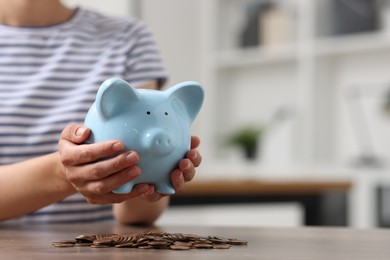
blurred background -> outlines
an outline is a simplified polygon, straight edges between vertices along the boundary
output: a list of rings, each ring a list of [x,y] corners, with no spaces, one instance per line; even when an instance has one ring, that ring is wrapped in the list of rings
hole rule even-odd
[[[362,0],[292,0],[288,1],[268,0],[129,0],[103,1],[67,0],[68,5],[82,5],[111,15],[136,17],[146,22],[155,36],[170,76],[167,87],[182,81],[193,80],[201,82],[206,92],[205,103],[191,131],[202,139],[200,150],[204,159],[194,181],[183,192],[172,198],[172,206],[159,222],[163,224],[275,226],[299,226],[303,225],[367,227],[390,227],[390,1]]]

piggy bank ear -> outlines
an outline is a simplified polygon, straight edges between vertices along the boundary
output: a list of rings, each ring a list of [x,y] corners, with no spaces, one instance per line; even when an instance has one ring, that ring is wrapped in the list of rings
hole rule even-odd
[[[98,113],[103,119],[107,119],[119,114],[123,111],[125,111],[126,106],[128,106],[129,102],[136,101],[140,99],[138,92],[125,81],[121,79],[112,78],[103,82],[98,91],[96,98],[96,108]]]
[[[172,102],[181,104],[179,109],[184,109],[189,118],[193,121],[200,110],[204,99],[204,93],[201,85],[197,82],[191,81],[180,83],[168,89]]]

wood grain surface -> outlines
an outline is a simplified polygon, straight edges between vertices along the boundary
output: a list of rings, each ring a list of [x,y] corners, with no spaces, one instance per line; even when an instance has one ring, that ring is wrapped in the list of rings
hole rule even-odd
[[[151,228],[138,228],[118,225],[114,223],[108,222],[103,224],[61,225],[10,225],[0,224],[0,259],[108,259],[142,259],[146,260],[165,259],[176,260],[224,259],[228,260],[233,259],[297,259],[301,260],[308,259],[330,259],[334,260],[341,259],[357,260],[364,259],[390,259],[390,230],[356,230],[344,228],[249,228],[227,227],[188,227],[182,226],[154,227],[169,232],[177,232],[204,235],[217,235],[248,240],[248,246],[236,246],[229,249],[194,249],[183,251],[148,249],[114,248],[55,248],[50,244],[54,241],[71,239],[80,234],[112,233],[125,234],[147,230]]]

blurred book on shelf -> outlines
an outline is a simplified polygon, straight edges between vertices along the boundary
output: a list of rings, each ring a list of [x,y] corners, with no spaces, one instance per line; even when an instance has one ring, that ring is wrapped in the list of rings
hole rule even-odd
[[[292,41],[292,28],[290,15],[286,9],[280,6],[273,5],[269,8],[259,18],[259,39],[260,45],[265,46],[273,46],[287,43]]]
[[[247,18],[246,19],[242,33],[241,38],[241,47],[247,47],[258,46],[259,44],[259,24],[258,22],[261,15],[265,10],[269,8],[269,3],[268,3],[258,2],[260,3],[256,3],[248,4],[245,9],[243,16]]]
[[[378,30],[380,26],[380,5],[379,1],[375,0],[332,0],[331,3],[330,15],[331,29],[331,34],[335,35],[339,35],[352,33],[372,31]]]
[[[246,21],[242,32],[241,43],[241,47],[267,46],[267,47],[284,44],[292,41],[294,37],[294,17],[291,5],[278,3],[274,1],[262,1],[259,2],[248,4],[245,9],[245,13]]]

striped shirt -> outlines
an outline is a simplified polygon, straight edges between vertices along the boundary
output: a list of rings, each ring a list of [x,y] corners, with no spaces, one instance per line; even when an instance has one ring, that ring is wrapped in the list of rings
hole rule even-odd
[[[119,18],[109,17],[87,9],[78,8],[71,19],[63,23],[46,27],[13,27],[0,25],[0,164],[7,164],[21,161],[56,151],[60,133],[69,123],[82,123],[90,106],[93,102],[98,88],[105,79],[113,77],[121,78],[135,85],[152,80],[164,80],[166,76],[159,53],[151,34],[143,23],[133,18]],[[112,206],[89,205],[79,193],[19,219],[32,222],[71,223],[112,219]]]

